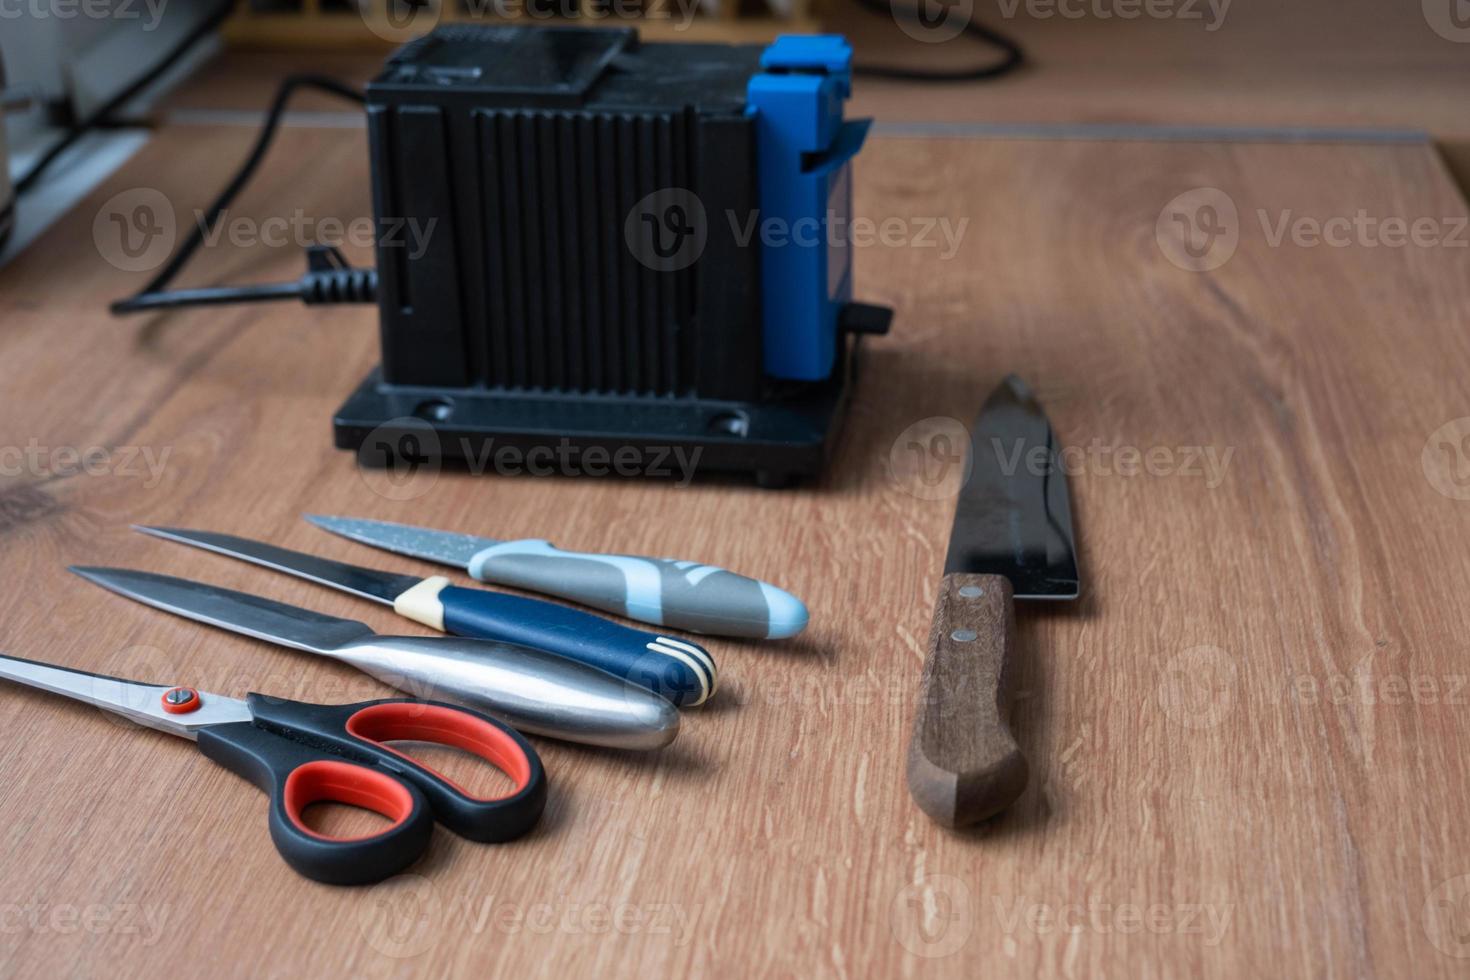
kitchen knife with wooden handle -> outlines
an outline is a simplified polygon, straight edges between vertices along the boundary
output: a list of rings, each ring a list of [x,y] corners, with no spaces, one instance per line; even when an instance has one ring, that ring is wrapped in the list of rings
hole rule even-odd
[[[943,580],[939,591],[909,751],[907,774],[911,796],[931,818],[948,827],[964,827],[1000,813],[1019,797],[1027,785],[1029,767],[1007,724],[1009,659],[1015,632],[1013,599],[1075,599],[1080,589],[1067,488],[1050,425],[1025,383],[1012,375],[988,398],[971,434],[970,476],[960,493]]]

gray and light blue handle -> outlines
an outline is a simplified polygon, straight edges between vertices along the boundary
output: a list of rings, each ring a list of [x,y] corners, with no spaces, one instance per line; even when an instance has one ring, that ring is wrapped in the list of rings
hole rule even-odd
[[[467,637],[500,641],[539,649],[593,666],[666,698],[676,706],[694,706],[705,702],[718,685],[715,666],[707,651],[693,643],[617,624],[597,615],[530,598],[455,586],[440,575],[424,580],[395,599],[393,608],[401,615],[444,632]]]
[[[748,638],[783,638],[797,635],[808,624],[808,611],[800,600],[775,586],[715,567],[686,561],[564,551],[539,538],[496,543],[474,555],[467,564],[467,572],[476,579],[553,595],[640,621],[700,633]]]

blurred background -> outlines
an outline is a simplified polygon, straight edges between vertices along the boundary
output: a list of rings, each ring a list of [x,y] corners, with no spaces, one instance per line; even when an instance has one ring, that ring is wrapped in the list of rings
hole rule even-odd
[[[204,113],[262,112],[284,74],[311,70],[359,85],[374,74],[387,51],[438,24],[467,20],[636,26],[651,40],[764,42],[782,32],[840,31],[853,41],[863,73],[851,110],[893,133],[1033,136],[1178,137],[1196,129],[1260,130],[1264,139],[1290,138],[1292,129],[1400,131],[1432,137],[1463,186],[1470,173],[1470,3],[1465,0],[933,0],[440,0],[422,4],[395,0],[128,0],[0,0],[0,235],[14,224],[6,254],[13,254],[142,144],[150,128]],[[307,95],[292,105],[298,111],[345,112],[341,104]]]

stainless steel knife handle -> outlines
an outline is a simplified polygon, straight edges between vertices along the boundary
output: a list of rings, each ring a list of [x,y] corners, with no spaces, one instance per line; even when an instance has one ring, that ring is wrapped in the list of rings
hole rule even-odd
[[[447,698],[481,710],[522,731],[565,740],[615,748],[647,750],[666,746],[679,733],[679,712],[665,698],[588,665],[533,649],[500,642],[446,637],[373,636],[348,643],[327,654],[361,669],[389,685],[420,698]]]
[[[1009,655],[1014,633],[1013,587],[1003,576],[952,574],[944,578],[937,602],[908,758],[907,775],[910,793],[921,808],[938,823],[951,827],[962,827],[995,815],[1015,801],[1028,783],[1028,765],[1005,721]]]

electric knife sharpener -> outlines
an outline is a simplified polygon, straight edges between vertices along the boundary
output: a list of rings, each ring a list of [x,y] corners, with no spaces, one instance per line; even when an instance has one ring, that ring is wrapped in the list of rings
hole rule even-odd
[[[376,222],[382,362],[335,415],[335,442],[370,465],[395,463],[412,454],[481,463],[488,472],[506,446],[528,461],[538,452],[577,473],[579,457],[651,463],[676,450],[698,470],[748,473],[767,487],[819,474],[833,444],[854,372],[860,333],[886,333],[892,311],[852,302],[851,167],[870,123],[842,118],[851,83],[851,47],[839,36],[783,36],[771,45],[640,43],[635,30],[454,25],[440,28],[398,50],[366,90]]]

